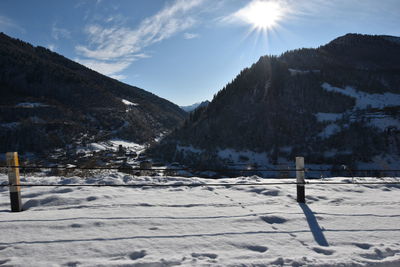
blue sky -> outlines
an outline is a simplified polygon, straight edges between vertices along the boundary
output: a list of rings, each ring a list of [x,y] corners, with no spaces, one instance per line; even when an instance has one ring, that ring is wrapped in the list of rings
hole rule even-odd
[[[33,1],[19,0],[0,0],[0,31],[33,44],[43,46],[89,67],[101,73],[154,93],[179,105],[187,105],[209,99],[244,68],[257,61],[259,57],[268,54],[278,55],[288,50],[304,47],[318,47],[339,36],[349,33],[380,34],[400,36],[400,0],[273,0],[269,1],[257,0],[87,0],[37,0]],[[257,17],[260,10],[262,18]],[[265,11],[260,3],[265,4]]]

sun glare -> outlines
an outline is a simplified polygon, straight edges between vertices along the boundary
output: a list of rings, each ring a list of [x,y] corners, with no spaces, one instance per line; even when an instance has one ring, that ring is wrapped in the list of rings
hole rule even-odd
[[[252,25],[253,28],[257,30],[267,30],[272,28],[277,25],[277,24],[281,19],[284,13],[283,9],[278,2],[274,1],[264,1],[258,0],[252,2],[241,10],[239,12],[237,15],[244,21]]]

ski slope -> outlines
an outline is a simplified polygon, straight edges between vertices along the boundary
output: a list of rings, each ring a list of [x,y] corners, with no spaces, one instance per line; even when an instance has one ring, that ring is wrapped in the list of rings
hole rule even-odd
[[[73,177],[52,177],[36,176],[22,179],[23,183],[78,184],[83,186],[69,187],[63,186],[21,188],[25,211],[18,213],[10,213],[8,187],[0,187],[0,265],[13,266],[245,266],[400,266],[400,185],[360,185],[354,184],[332,185],[310,185],[306,187],[307,205],[299,205],[296,201],[295,185],[234,186],[168,187],[144,187],[140,188],[120,187],[84,187],[85,184],[131,184],[150,183],[180,185],[187,183],[235,183],[281,182],[289,180],[275,179],[266,180],[255,176],[216,180],[196,178],[162,177],[134,177],[115,172],[102,172],[85,178]],[[349,178],[333,178],[326,181],[339,181],[352,182]],[[7,183],[7,177],[3,173],[0,177],[0,183]],[[373,178],[364,179],[359,178],[355,181],[377,181]]]

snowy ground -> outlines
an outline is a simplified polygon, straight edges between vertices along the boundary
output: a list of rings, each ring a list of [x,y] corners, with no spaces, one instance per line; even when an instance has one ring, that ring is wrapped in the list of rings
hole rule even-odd
[[[25,266],[169,266],[177,265],[240,266],[258,265],[273,266],[400,266],[400,185],[362,185],[346,184],[342,185],[307,185],[307,205],[299,205],[295,199],[295,185],[196,187],[137,188],[119,187],[37,187],[23,188],[22,193],[25,211],[18,213],[10,213],[8,187],[0,187],[0,265]],[[267,182],[259,177],[212,180],[196,178],[132,177],[117,173],[104,173],[85,179],[75,177],[31,177],[22,181],[32,183],[90,184],[101,183],[115,184],[156,183],[161,184]],[[328,181],[352,181],[346,178],[335,178]],[[5,183],[7,179],[5,175],[0,175],[0,183]],[[285,180],[266,180],[280,182]]]

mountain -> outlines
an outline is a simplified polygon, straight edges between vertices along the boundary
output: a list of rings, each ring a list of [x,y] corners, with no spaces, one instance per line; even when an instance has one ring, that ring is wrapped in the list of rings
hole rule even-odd
[[[187,112],[191,112],[198,108],[198,107],[202,107],[206,106],[210,103],[207,99],[206,101],[200,102],[187,106],[180,106],[180,108]]]
[[[0,151],[41,152],[56,148],[62,148],[75,142],[86,142],[114,138],[122,138],[140,143],[150,142],[181,124],[187,115],[176,105],[142,89],[125,84],[100,74],[43,47],[35,47],[30,44],[10,37],[0,32]]]
[[[379,168],[389,168],[398,163],[400,147],[400,38],[391,36],[376,36],[356,34],[346,34],[317,49],[300,49],[287,52],[279,56],[263,56],[252,66],[241,71],[234,80],[217,93],[212,101],[207,107],[199,108],[193,112],[180,129],[176,130],[160,144],[152,148],[153,153],[166,159],[180,161],[190,165],[213,167],[234,163],[270,165],[284,165],[293,162],[295,156],[304,156],[307,163],[338,165],[345,164],[353,167],[372,166]]]

